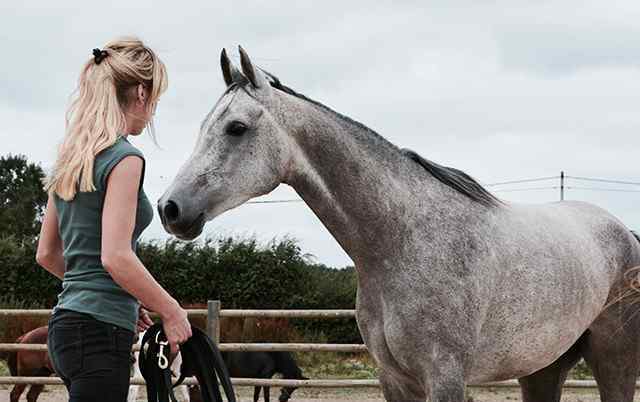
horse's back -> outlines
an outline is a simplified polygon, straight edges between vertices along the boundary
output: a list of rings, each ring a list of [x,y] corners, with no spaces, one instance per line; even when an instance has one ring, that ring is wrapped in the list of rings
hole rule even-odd
[[[547,236],[541,236],[540,240],[548,240],[559,246],[566,246],[566,250],[572,250],[596,260],[597,256],[601,256],[605,265],[609,265],[610,273],[615,276],[622,270],[627,269],[640,263],[640,244],[629,229],[617,218],[607,211],[593,204],[580,201],[562,201],[539,205],[529,205],[515,206],[516,213],[528,214],[530,227],[539,233],[544,232]]]
[[[595,205],[585,202],[573,201],[567,203],[567,207],[576,210],[582,218],[587,228],[593,235],[596,240],[604,247],[608,248],[615,247],[623,253],[622,257],[630,261],[632,264],[640,258],[640,240],[637,235],[632,231],[621,221],[609,212]]]
[[[266,352],[223,352],[222,355],[228,370],[232,377],[243,378],[262,378],[267,376],[270,377],[275,371],[275,363],[273,358]]]
[[[47,343],[48,331],[48,326],[43,326],[34,329],[24,334],[17,339],[17,343],[30,344],[43,344]]]
[[[47,351],[23,351],[15,351],[9,355],[8,364],[11,375],[48,375],[53,372],[53,370]],[[42,326],[34,329],[22,335],[16,339],[16,343],[23,344],[46,344],[48,335],[48,326]]]

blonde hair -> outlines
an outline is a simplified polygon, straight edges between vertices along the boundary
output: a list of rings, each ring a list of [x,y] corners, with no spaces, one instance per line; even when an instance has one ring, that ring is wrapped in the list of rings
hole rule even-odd
[[[95,56],[85,63],[80,75],[75,98],[71,103],[66,114],[66,130],[65,137],[58,151],[57,159],[52,172],[46,183],[45,188],[50,194],[54,193],[64,200],[71,201],[78,191],[85,192],[94,191],[94,160],[96,155],[116,142],[119,135],[123,135],[126,128],[125,109],[137,96],[137,88],[141,83],[149,92],[147,107],[153,108],[159,97],[166,89],[168,83],[166,69],[162,61],[138,39],[126,37],[107,43],[102,50],[101,57]],[[152,130],[149,123],[146,129]]]

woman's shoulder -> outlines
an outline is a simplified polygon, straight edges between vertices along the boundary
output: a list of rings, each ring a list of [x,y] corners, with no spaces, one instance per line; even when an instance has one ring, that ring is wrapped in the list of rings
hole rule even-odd
[[[115,143],[102,151],[96,156],[94,163],[94,173],[97,184],[104,185],[109,174],[114,167],[123,159],[128,156],[137,156],[144,160],[144,156],[142,152],[128,141],[125,137],[118,137]]]

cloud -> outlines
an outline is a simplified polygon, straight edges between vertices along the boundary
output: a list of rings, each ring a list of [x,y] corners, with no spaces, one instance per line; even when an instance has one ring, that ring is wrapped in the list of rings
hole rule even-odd
[[[300,92],[366,124],[399,146],[409,147],[438,162],[463,169],[485,183],[527,177],[558,175],[561,169],[574,176],[595,176],[638,181],[637,153],[640,148],[639,80],[640,4],[632,1],[612,3],[575,1],[555,2],[494,1],[368,2],[209,2],[169,3],[76,1],[60,3],[3,3],[0,7],[0,47],[3,53],[0,80],[0,153],[21,153],[50,167],[64,130],[64,111],[82,65],[90,57],[92,49],[121,34],[136,34],[153,47],[169,67],[170,87],[159,103],[156,124],[161,150],[146,138],[135,139],[148,158],[146,189],[152,201],[160,196],[193,148],[200,123],[224,89],[217,60],[222,46],[234,52],[239,43],[248,50],[254,61]],[[304,251],[316,255],[319,261],[338,266],[351,262],[305,204],[245,205],[206,225],[209,234],[253,234],[263,239],[290,234],[300,240]],[[640,228],[639,194],[567,189],[567,198],[589,200],[610,210],[631,227]],[[544,202],[558,199],[558,189],[496,193],[506,199],[520,202]],[[293,198],[298,195],[284,185],[268,198]],[[165,237],[157,219],[144,236]]]
[[[575,73],[585,69],[609,67],[630,67],[637,68],[640,61],[640,46],[634,39],[640,34],[640,30],[636,22],[640,14],[640,7],[634,2],[607,3],[591,1],[583,2],[568,1],[563,3],[553,2],[542,2],[508,8],[505,13],[507,18],[502,18],[495,30],[496,41],[500,50],[500,59],[507,68],[533,72],[544,75],[563,75]]]

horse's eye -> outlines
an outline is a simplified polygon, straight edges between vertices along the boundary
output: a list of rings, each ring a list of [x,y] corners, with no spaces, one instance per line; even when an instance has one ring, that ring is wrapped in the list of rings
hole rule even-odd
[[[241,136],[245,133],[248,128],[244,123],[237,121],[232,121],[226,128],[226,134],[233,136]]]

